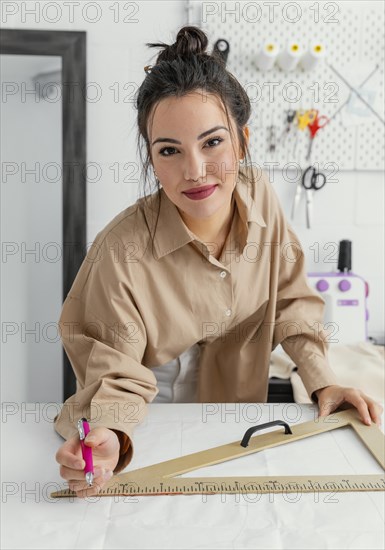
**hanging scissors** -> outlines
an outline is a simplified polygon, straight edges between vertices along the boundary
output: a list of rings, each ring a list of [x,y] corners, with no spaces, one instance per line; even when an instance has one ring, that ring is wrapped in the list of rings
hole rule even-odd
[[[298,130],[304,131],[308,125],[315,119],[316,115],[316,110],[312,109],[306,110],[300,109],[296,111],[296,113],[297,131],[296,133],[293,151],[293,156],[295,157],[298,140]]]
[[[300,130],[304,130],[311,122],[313,122],[316,117],[317,113],[317,111],[313,109],[307,110],[305,110],[301,109],[297,111],[297,125]]]
[[[309,123],[308,126],[310,133],[310,139],[309,146],[306,158],[308,160],[310,160],[313,143],[315,137],[317,132],[326,125],[329,121],[328,117],[324,116],[318,116],[318,110],[315,110],[316,116],[315,114],[314,120]]]
[[[326,183],[326,176],[322,173],[317,171],[315,167],[309,166],[303,174],[302,179],[302,184],[305,189],[306,195],[306,210],[307,228],[310,228],[311,226],[313,214],[313,190],[317,191],[324,187]]]
[[[313,212],[313,191],[319,191],[326,183],[326,176],[322,173],[317,171],[315,167],[309,166],[303,173],[301,178],[297,183],[296,193],[294,198],[291,217],[294,219],[295,214],[303,189],[305,189],[306,197],[306,214],[307,228],[311,227]]]
[[[272,158],[274,158],[278,142],[277,140],[276,131],[277,127],[274,123],[274,113],[272,113],[271,124],[271,125],[267,127],[268,137],[268,152],[272,154]]]
[[[286,125],[280,136],[280,141],[283,145],[285,141],[288,134],[290,133],[292,126],[294,120],[296,115],[296,111],[291,109],[290,109],[286,111]]]

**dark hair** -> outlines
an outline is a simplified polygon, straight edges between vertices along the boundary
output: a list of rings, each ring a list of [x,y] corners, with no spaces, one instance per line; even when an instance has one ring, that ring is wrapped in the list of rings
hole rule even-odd
[[[139,155],[142,165],[142,173],[145,184],[148,179],[148,172],[151,162],[151,151],[147,129],[155,107],[159,101],[170,96],[180,97],[201,88],[206,93],[214,94],[219,97],[223,105],[229,125],[231,139],[234,144],[229,116],[229,111],[236,124],[239,144],[244,154],[246,165],[251,160],[247,142],[244,135],[243,130],[249,119],[251,112],[250,101],[246,92],[238,81],[226,68],[225,61],[214,49],[210,55],[206,52],[208,41],[206,34],[199,28],[194,26],[184,26],[178,32],[175,43],[171,45],[160,43],[146,43],[150,47],[161,47],[165,48],[158,55],[155,65],[145,67],[147,74],[137,93],[136,101],[138,132],[138,140],[137,144]],[[159,181],[155,179],[158,196],[160,191]],[[144,155],[141,146],[144,139],[145,149]],[[160,209],[159,201],[158,218]]]

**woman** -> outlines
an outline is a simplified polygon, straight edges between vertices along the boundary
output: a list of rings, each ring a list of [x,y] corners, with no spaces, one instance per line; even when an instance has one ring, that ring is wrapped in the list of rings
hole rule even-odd
[[[382,407],[360,391],[340,386],[327,361],[327,336],[322,327],[324,301],[307,285],[304,257],[297,237],[286,220],[276,195],[269,181],[252,166],[248,146],[248,122],[251,112],[248,96],[236,79],[230,74],[219,56],[206,54],[207,36],[197,27],[184,27],[179,32],[174,45],[148,44],[152,46],[165,46],[153,68],[149,69],[137,95],[138,127],[146,147],[144,174],[152,165],[158,187],[157,192],[142,198],[116,216],[97,236],[80,269],[64,304],[59,324],[63,343],[77,378],[77,392],[64,403],[62,411],[55,420],[55,430],[67,440],[56,453],[61,475],[80,496],[96,494],[110,476],[126,467],[133,455],[133,431],[158,393],[156,370],[192,348],[200,348],[196,400],[202,402],[265,402],[267,398],[270,353],[279,343],[293,360],[311,398],[318,403],[321,415],[329,414],[343,403],[356,406],[364,422],[380,422]],[[93,449],[96,478],[93,490],[86,489],[76,421],[83,416],[90,418],[91,431],[86,441]]]

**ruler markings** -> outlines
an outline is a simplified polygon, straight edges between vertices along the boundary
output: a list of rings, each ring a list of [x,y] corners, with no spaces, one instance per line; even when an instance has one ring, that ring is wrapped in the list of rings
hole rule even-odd
[[[181,474],[205,467],[296,440],[346,426],[351,426],[379,464],[385,471],[385,434],[373,423],[369,426],[364,425],[359,417],[358,410],[349,409],[316,420],[292,426],[292,435],[272,433],[253,437],[246,449],[240,446],[240,441],[234,442],[195,453],[121,474],[115,475],[97,495],[101,496],[122,495],[206,494],[225,493],[269,493],[351,491],[385,491],[385,474],[340,475],[280,476],[276,477],[266,476],[254,476],[187,478],[178,478]],[[50,494],[55,498],[76,496],[75,492],[65,489]],[[168,480],[165,487],[163,480]]]

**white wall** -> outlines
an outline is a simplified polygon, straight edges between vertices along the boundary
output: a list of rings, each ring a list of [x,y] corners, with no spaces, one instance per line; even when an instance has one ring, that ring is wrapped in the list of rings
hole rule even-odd
[[[90,244],[97,233],[115,215],[137,199],[141,192],[135,181],[136,175],[125,167],[126,163],[136,163],[136,112],[129,100],[144,78],[143,66],[154,61],[158,50],[145,47],[146,42],[173,42],[178,29],[187,22],[186,2],[175,1],[143,1],[135,3],[93,2],[81,3],[90,7],[84,13],[74,1],[75,20],[70,22],[69,11],[62,2],[24,2],[16,5],[17,14],[6,16],[3,9],[2,22],[4,28],[87,31],[87,79],[90,84],[87,107],[87,140],[88,162],[97,162],[101,170],[99,181],[87,183],[87,240]],[[308,271],[327,271],[336,267],[324,262],[326,251],[322,248],[329,243],[336,243],[345,238],[353,240],[353,271],[367,280],[370,287],[368,302],[369,312],[369,335],[382,342],[384,332],[384,189],[383,172],[338,172],[338,183],[326,186],[314,199],[314,227],[308,230],[305,224],[305,213],[303,203],[293,225],[303,243],[307,258]],[[290,214],[295,185],[284,180],[281,174],[275,174],[274,184],[287,216]],[[318,242],[321,254],[319,263],[315,262],[312,250]],[[115,163],[119,168],[119,181],[115,183],[111,166]],[[96,22],[86,21],[96,16],[96,9],[91,4],[97,5],[102,14]],[[122,10],[124,5],[138,6],[138,11]],[[97,88],[102,93],[96,102],[92,99]],[[62,12],[55,15],[53,4],[61,6]],[[111,5],[118,5],[120,13],[111,11]],[[124,183],[123,178],[135,179],[132,183]],[[120,91],[115,98],[111,88]],[[22,9],[22,5],[33,13],[28,14]],[[263,158],[254,160],[263,165]],[[95,176],[91,169],[89,177]],[[114,23],[114,14],[119,20]],[[57,22],[52,21],[57,15]]]

